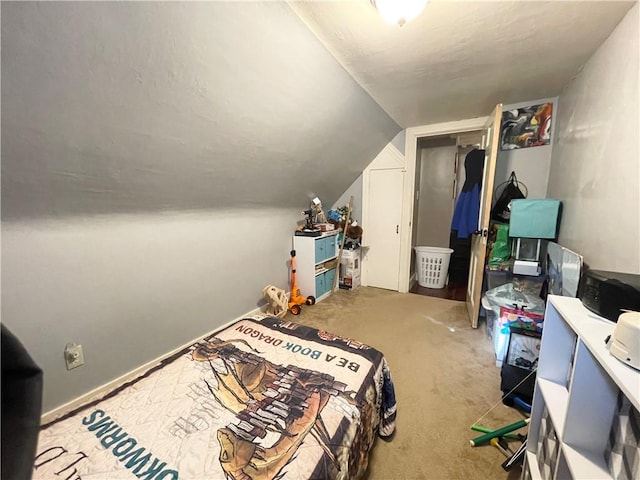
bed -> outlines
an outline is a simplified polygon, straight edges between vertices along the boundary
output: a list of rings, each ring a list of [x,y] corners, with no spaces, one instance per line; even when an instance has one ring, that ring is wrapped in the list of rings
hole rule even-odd
[[[381,352],[357,341],[272,317],[255,317],[240,320],[182,351],[100,399],[85,405],[43,427],[40,432],[33,474],[33,480],[54,479],[110,480],[139,478],[145,480],[261,479],[336,479],[359,478],[366,472],[369,453],[377,436],[389,437],[394,433],[396,410],[394,389],[387,363]]]

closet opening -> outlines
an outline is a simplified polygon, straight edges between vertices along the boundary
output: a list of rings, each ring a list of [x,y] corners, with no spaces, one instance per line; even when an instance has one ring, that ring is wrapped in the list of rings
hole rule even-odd
[[[416,281],[410,289],[411,293],[462,301],[466,299],[469,271],[471,244],[471,235],[477,228],[478,209],[479,205],[473,206],[474,199],[469,197],[475,184],[480,188],[482,181],[482,170],[484,163],[484,151],[480,150],[483,132],[480,130],[424,137],[418,139],[415,175],[416,194],[414,198],[412,244],[412,268]],[[420,255],[430,261],[430,256],[435,256],[440,261],[446,254],[446,249],[451,249],[447,271],[443,272],[447,277],[443,288],[431,288],[420,285],[420,275],[426,275],[416,264],[416,256]],[[418,254],[415,247],[436,247],[426,250],[422,249]]]

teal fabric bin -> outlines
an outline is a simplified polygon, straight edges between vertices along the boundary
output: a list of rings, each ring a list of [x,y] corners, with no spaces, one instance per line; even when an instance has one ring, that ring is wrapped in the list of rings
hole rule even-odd
[[[511,201],[511,213],[509,229],[509,237],[552,239],[557,238],[559,224],[561,201],[554,199],[516,199]]]

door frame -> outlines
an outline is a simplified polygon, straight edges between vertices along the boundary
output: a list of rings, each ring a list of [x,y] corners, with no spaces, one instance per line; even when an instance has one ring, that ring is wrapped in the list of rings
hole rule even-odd
[[[470,131],[483,130],[489,116],[475,118],[407,128],[405,132],[405,165],[406,171],[403,191],[401,224],[400,229],[399,292],[408,293],[410,288],[411,266],[413,210],[416,187],[416,180],[415,176],[419,138],[448,134],[462,133]]]

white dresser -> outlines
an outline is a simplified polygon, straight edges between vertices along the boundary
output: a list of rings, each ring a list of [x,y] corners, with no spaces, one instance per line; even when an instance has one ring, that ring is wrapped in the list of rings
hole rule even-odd
[[[523,479],[573,479],[577,480],[632,479],[640,478],[640,430],[640,372],[622,363],[610,354],[604,340],[613,332],[615,324],[604,319],[587,310],[577,298],[548,296],[538,369],[528,437]]]
[[[333,261],[337,258],[337,246],[336,239],[339,231],[325,232],[319,237],[293,236],[293,248],[296,252],[297,281],[302,295],[306,297],[311,295],[315,297],[317,302],[325,298],[330,294],[333,287],[334,279],[337,271]]]

